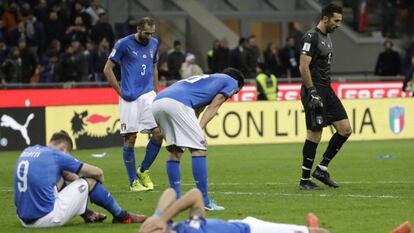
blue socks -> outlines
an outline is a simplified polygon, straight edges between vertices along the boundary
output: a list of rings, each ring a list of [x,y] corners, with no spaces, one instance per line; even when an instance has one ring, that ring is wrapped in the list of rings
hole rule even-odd
[[[141,171],[143,171],[148,170],[156,158],[160,150],[161,146],[161,144],[158,144],[158,142],[152,139],[148,142],[146,149],[146,153],[144,159],[141,164]]]
[[[134,148],[123,147],[123,158],[124,162],[127,172],[130,184],[130,186],[131,186],[134,180],[137,179],[136,166],[134,150]]]
[[[102,207],[107,210],[116,218],[121,218],[124,213],[123,212],[121,208],[111,195],[104,187],[100,182],[96,182],[94,189],[89,193],[90,201]]]
[[[196,185],[196,186],[201,192],[203,196],[205,206],[206,204],[207,206],[210,202],[208,197],[207,178],[207,168],[206,157],[204,156],[192,156],[192,169],[193,175]]]
[[[181,176],[180,169],[180,162],[176,160],[168,160],[166,166],[167,173],[170,185],[170,187],[174,189],[175,190],[177,195],[177,200],[180,196],[180,180]]]

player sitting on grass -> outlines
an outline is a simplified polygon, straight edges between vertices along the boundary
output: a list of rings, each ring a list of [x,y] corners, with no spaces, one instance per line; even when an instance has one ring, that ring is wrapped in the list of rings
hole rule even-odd
[[[248,217],[242,220],[234,220],[226,221],[218,219],[205,219],[205,213],[204,202],[201,192],[197,189],[192,189],[176,201],[176,193],[172,188],[168,188],[162,195],[159,200],[154,216],[148,218],[140,228],[139,233],[212,233],[210,232],[219,233],[328,233],[328,231],[319,227],[319,220],[314,214],[307,214],[308,226],[295,225],[289,224],[283,224],[268,222],[251,217]],[[172,224],[171,219],[186,209],[190,209],[190,217],[187,221],[182,221],[174,225]]]
[[[14,199],[18,218],[23,226],[33,228],[62,226],[72,218],[78,215],[83,215],[86,222],[91,222],[102,221],[107,217],[101,214],[97,214],[87,209],[88,197],[94,203],[108,210],[113,216],[113,223],[129,224],[132,223],[141,223],[145,220],[145,216],[130,213],[122,209],[108,191],[103,187],[104,176],[103,171],[99,168],[80,161],[69,155],[73,147],[72,141],[68,134],[63,130],[52,135],[52,138],[47,146],[36,145],[27,148],[23,151],[18,159],[14,173]],[[64,187],[65,180],[71,183]],[[83,178],[79,178],[78,174]]]

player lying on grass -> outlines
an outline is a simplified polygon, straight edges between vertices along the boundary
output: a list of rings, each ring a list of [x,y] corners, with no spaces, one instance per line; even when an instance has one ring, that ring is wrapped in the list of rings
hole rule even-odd
[[[204,202],[201,192],[197,189],[192,189],[176,201],[176,192],[171,188],[167,188],[159,199],[154,216],[147,219],[139,229],[139,233],[163,233],[167,232],[174,233],[225,233],[328,233],[328,231],[319,227],[319,220],[314,214],[308,214],[308,226],[295,225],[289,224],[283,224],[268,222],[251,217],[248,217],[242,220],[234,220],[226,221],[218,219],[205,219],[205,213]],[[188,220],[173,225],[171,221],[173,217],[186,210],[190,208],[190,216]]]
[[[27,148],[23,151],[18,159],[14,173],[14,199],[18,217],[21,223],[25,227],[37,228],[40,227],[54,227],[63,225],[75,216],[80,215],[84,217],[85,221],[90,222],[102,221],[107,217],[101,214],[96,214],[87,209],[88,198],[94,203],[108,210],[113,216],[113,223],[129,224],[132,223],[141,223],[145,220],[145,216],[130,213],[122,209],[108,191],[103,187],[104,176],[103,171],[99,168],[80,161],[68,154],[72,151],[73,145],[72,141],[68,134],[63,130],[52,135],[51,139],[47,146],[36,145]],[[72,182],[65,186],[65,181]]]

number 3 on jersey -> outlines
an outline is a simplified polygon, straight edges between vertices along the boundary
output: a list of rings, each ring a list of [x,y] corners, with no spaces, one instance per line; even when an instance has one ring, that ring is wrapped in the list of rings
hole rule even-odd
[[[18,165],[16,170],[16,174],[18,179],[18,185],[17,185],[19,192],[26,192],[28,188],[27,181],[27,176],[29,168],[29,161],[25,160],[22,160]]]
[[[146,65],[144,64],[142,64],[142,67],[141,76],[144,76],[146,72]]]

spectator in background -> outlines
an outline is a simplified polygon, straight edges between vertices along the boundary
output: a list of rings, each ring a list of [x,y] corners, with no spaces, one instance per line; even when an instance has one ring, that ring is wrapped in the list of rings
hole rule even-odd
[[[122,30],[120,37],[124,37],[128,35],[136,33],[137,22],[136,21],[134,17],[130,16],[126,20],[123,25]]]
[[[255,79],[256,75],[256,68],[260,60],[260,51],[257,45],[256,38],[254,35],[250,35],[248,39],[248,45],[246,48],[246,60],[247,70],[248,74],[246,78],[251,79]]]
[[[80,41],[75,40],[71,42],[71,43],[74,50],[74,57],[77,64],[77,68],[79,72],[80,80],[81,81],[86,81],[89,79],[87,78],[89,71],[89,69],[87,56],[89,55]]]
[[[60,55],[59,62],[59,72],[57,78],[58,81],[63,82],[76,81],[80,81],[80,76],[81,78],[80,71],[78,65],[77,57],[75,55],[75,50],[72,44],[68,44],[65,50],[65,52]]]
[[[44,25],[40,22],[38,22],[32,10],[28,10],[26,14],[26,17],[24,22],[25,26],[25,31],[27,46],[32,52],[36,54],[40,54],[44,51],[45,41],[45,32]]]
[[[90,15],[91,21],[92,26],[96,25],[96,24],[98,21],[101,14],[105,13],[105,11],[103,7],[101,5],[100,0],[91,0],[90,2],[90,6],[84,11],[86,12]]]
[[[17,46],[19,40],[24,39],[26,39],[25,29],[25,25],[23,21],[18,23],[16,28],[11,31],[10,30],[9,37],[9,45],[12,46]]]
[[[17,4],[18,3],[13,2],[12,3],[6,4],[5,5],[5,11],[3,15],[4,25],[5,23],[6,32],[9,33],[16,29],[17,27],[18,22],[22,21],[23,18],[20,12],[20,10]]]
[[[274,74],[271,73],[264,63],[259,63],[257,67],[256,85],[257,89],[257,100],[270,100],[275,101],[277,97],[277,80]]]
[[[299,59],[300,53],[295,44],[295,41],[293,37],[290,36],[286,38],[286,46],[282,49],[280,53],[280,57],[282,62],[284,71],[289,75],[286,76],[295,77],[300,77],[299,66]]]
[[[412,34],[410,43],[405,50],[404,65],[404,71],[411,67],[411,58],[413,53],[414,55],[414,34],[413,36]]]
[[[275,43],[271,42],[269,42],[263,55],[264,55],[264,63],[268,69],[270,73],[276,76],[277,77],[281,77],[283,72],[282,62],[278,53],[278,50]]]
[[[196,59],[195,55],[191,53],[187,53],[185,60],[186,61],[182,63],[180,71],[181,77],[183,79],[185,79],[192,76],[201,75],[203,74],[203,72],[200,66],[195,63],[195,59]]]
[[[393,48],[393,42],[388,39],[384,41],[384,45],[385,51],[381,52],[378,57],[376,64],[375,71],[375,75],[384,76],[394,76],[400,74],[401,70],[401,58],[398,52],[394,51]]]
[[[10,50],[8,57],[6,59],[1,65],[0,73],[1,77],[0,79],[2,84],[7,83],[21,83],[22,81],[22,58],[21,60],[19,49],[16,47],[12,47]]]
[[[168,80],[169,81],[171,80],[170,75],[168,69],[168,65],[167,61],[162,61],[164,62],[158,62],[158,70],[159,80],[161,81],[165,81],[168,83],[165,85],[169,86]]]
[[[207,59],[208,73],[212,73],[213,67],[213,62],[214,50],[216,50],[218,48],[219,44],[219,40],[215,40],[214,39],[213,44],[212,48],[207,52]]]
[[[110,44],[107,38],[103,37],[99,43],[98,47],[93,49],[91,53],[92,66],[92,70],[90,71],[94,74],[93,75],[95,81],[104,81],[106,80],[104,76],[103,70],[110,53]]]
[[[243,37],[240,37],[238,46],[232,50],[231,51],[231,55],[230,66],[239,70],[246,76],[248,72],[247,73],[246,60],[246,55],[247,39]]]
[[[403,82],[403,85],[402,90],[405,91],[413,92],[413,97],[414,95],[414,54],[412,54],[411,57],[411,65],[407,70],[405,74],[405,78]],[[411,82],[411,85],[408,84]]]
[[[178,80],[181,79],[180,71],[181,65],[185,60],[185,56],[183,52],[182,51],[182,46],[180,41],[175,39],[174,43],[174,47],[173,49],[169,51],[167,60],[168,64],[168,68],[171,80],[172,79]]]
[[[99,15],[99,20],[92,29],[91,32],[91,39],[97,44],[99,44],[102,39],[105,38],[108,40],[110,47],[112,47],[114,42],[114,33],[112,27],[108,22],[108,17],[106,13],[102,13],[100,14]]]
[[[45,26],[47,25],[47,23],[49,16],[47,6],[47,1],[45,0],[39,0],[37,5],[33,8],[34,14],[37,20]]]
[[[42,57],[39,70],[40,70],[40,75],[39,82],[42,83],[46,83],[55,82],[55,74],[57,73],[59,58],[59,54],[56,52],[52,50],[48,50],[44,56]]]
[[[382,33],[383,37],[389,37],[394,38],[396,37],[395,28],[396,27],[395,23],[397,12],[397,0],[383,0],[381,1],[382,19]]]
[[[0,65],[5,61],[8,55],[9,50],[7,44],[5,43],[4,38],[0,38]]]
[[[230,50],[228,46],[228,42],[226,38],[222,38],[224,39],[221,39],[218,47],[213,53],[212,62],[212,71],[213,73],[217,73],[221,72],[226,68],[230,67],[231,54]]]
[[[45,32],[46,37],[45,39],[47,44],[51,43],[51,41],[56,40],[57,40],[61,41],[63,38],[65,34],[65,25],[64,21],[60,18],[58,12],[54,11],[50,11],[48,19],[47,21],[47,25],[45,28],[46,34]]]
[[[21,82],[26,83],[27,83],[31,82],[33,75],[34,75],[38,65],[38,60],[37,56],[32,50],[27,47],[27,43],[25,39],[21,39],[20,41],[19,39],[18,46],[22,64],[22,78]]]
[[[0,39],[4,41],[2,42],[5,42],[6,44],[8,37],[5,27],[4,21],[1,17],[1,14],[0,16]]]
[[[85,45],[87,40],[87,35],[88,31],[86,26],[85,25],[81,16],[76,16],[74,22],[73,21],[74,24],[68,27],[68,28],[66,31],[65,40],[66,42],[73,41],[80,41],[82,45]]]
[[[75,2],[74,7],[72,11],[71,19],[72,22],[76,21],[76,19],[79,15],[82,19],[82,21],[85,27],[89,29],[92,25],[91,17],[87,11],[86,10],[83,1],[79,0],[78,0],[76,1]]]

